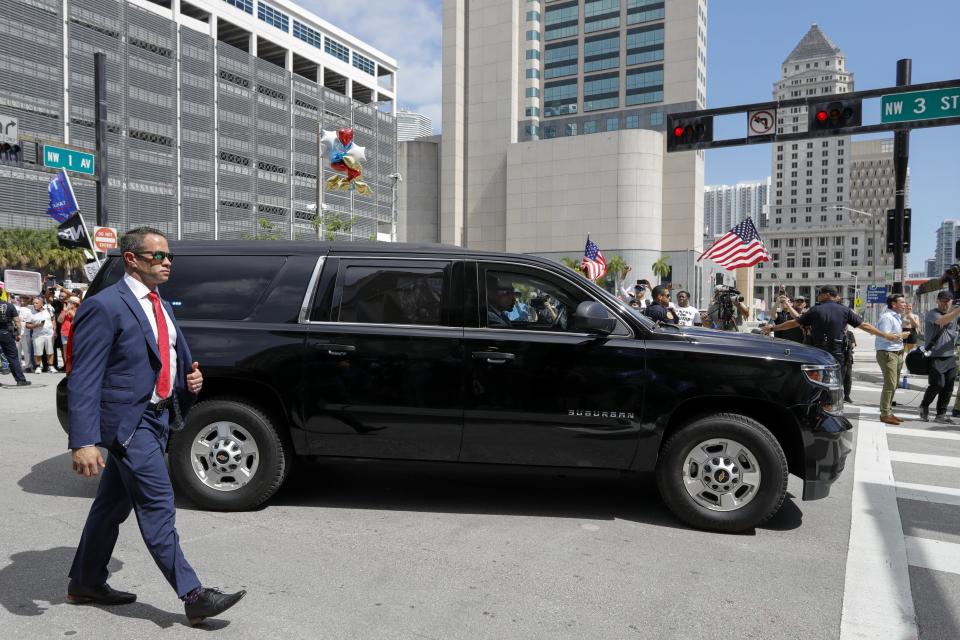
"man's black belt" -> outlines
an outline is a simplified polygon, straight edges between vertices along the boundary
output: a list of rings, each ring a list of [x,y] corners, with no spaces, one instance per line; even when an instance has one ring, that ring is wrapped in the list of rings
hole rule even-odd
[[[168,396],[168,397],[158,402],[154,403],[149,403],[146,407],[150,410],[159,413],[163,411],[172,405],[172,396]]]

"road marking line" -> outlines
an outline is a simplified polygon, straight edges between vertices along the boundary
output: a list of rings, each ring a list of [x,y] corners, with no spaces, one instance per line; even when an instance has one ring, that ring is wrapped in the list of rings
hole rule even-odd
[[[847,557],[840,634],[841,640],[888,638],[911,639],[918,637],[905,547],[890,458],[883,426],[878,421],[860,419],[858,424],[851,511],[851,523]]]
[[[896,487],[897,497],[899,498],[925,502],[932,502],[942,504],[960,506],[960,489],[930,485],[911,483],[905,483],[897,482]]]
[[[960,544],[941,541],[932,539],[909,536],[905,536],[907,557],[910,565],[955,574],[960,574]]]
[[[956,468],[960,469],[960,457],[924,454],[896,451],[889,451],[890,461],[907,463]]]
[[[885,428],[887,435],[899,435],[926,438],[931,438],[949,440],[960,440],[960,433],[932,431],[923,428],[918,429],[889,426]]]

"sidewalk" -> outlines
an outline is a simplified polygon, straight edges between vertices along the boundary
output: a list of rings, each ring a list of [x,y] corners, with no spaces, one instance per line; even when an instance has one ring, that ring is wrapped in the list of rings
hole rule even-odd
[[[874,345],[875,337],[860,330],[854,330],[857,345],[854,352],[853,379],[882,385],[883,381],[876,359]],[[912,390],[921,391],[925,390],[927,386],[927,376],[909,375],[905,365],[901,374],[907,376],[908,388]]]

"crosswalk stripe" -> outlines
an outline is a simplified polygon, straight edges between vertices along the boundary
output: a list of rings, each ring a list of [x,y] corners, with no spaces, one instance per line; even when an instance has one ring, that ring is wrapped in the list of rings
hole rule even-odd
[[[898,462],[936,466],[956,468],[960,469],[960,457],[924,454],[896,451],[889,451],[889,459],[894,462]]]
[[[933,431],[925,429],[897,427],[890,426],[885,428],[888,435],[897,435],[948,440],[960,440],[960,433]]]
[[[918,638],[905,548],[901,536],[902,526],[883,424],[872,420],[859,420],[854,467],[854,482],[851,507],[851,523],[846,568],[840,632],[840,640],[887,638]]]
[[[941,504],[960,506],[960,489],[930,485],[911,483],[907,483],[895,482],[897,498],[926,502],[933,502]]]
[[[907,558],[910,565],[955,574],[960,574],[960,544],[911,536],[905,536]]]

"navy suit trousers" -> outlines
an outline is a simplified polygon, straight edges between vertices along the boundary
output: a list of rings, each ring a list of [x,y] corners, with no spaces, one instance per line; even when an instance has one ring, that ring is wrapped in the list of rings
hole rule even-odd
[[[146,410],[124,453],[120,455],[109,453],[96,497],[89,513],[69,576],[81,585],[100,585],[108,578],[107,566],[113,552],[119,532],[119,526],[134,510],[145,545],[167,580],[181,598],[200,585],[198,577],[183,555],[175,525],[174,495],[164,457],[168,435],[168,410],[161,413]]]

